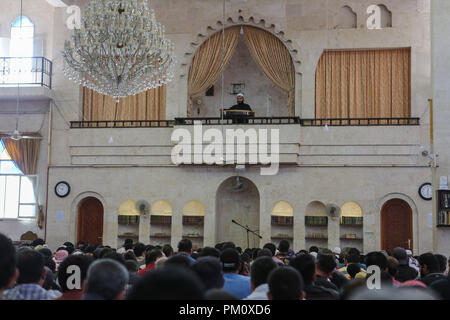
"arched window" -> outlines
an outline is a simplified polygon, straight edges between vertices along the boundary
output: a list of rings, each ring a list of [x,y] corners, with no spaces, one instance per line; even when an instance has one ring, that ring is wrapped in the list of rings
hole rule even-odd
[[[10,218],[35,217],[37,206],[37,201],[35,192],[36,180],[36,176],[25,176],[12,159],[8,153],[2,140],[0,140],[0,218]]]
[[[14,21],[11,26],[11,33],[10,56],[13,57],[33,57],[33,52],[34,26],[28,18],[24,16],[20,16]]]
[[[10,57],[12,57],[11,62],[11,75],[16,83],[31,83],[32,77],[32,59],[30,59],[34,54],[34,25],[26,16],[20,16],[11,25]]]

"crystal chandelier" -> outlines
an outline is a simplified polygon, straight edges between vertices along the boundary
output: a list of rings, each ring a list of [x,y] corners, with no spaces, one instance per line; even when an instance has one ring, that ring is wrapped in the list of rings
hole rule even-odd
[[[164,26],[156,22],[154,11],[149,9],[146,0],[92,0],[87,4],[82,21],[82,28],[74,30],[71,41],[66,41],[62,54],[64,59],[64,72],[66,76],[83,86],[114,98],[127,97],[167,83],[173,79],[173,71],[175,63],[173,43],[164,37]]]

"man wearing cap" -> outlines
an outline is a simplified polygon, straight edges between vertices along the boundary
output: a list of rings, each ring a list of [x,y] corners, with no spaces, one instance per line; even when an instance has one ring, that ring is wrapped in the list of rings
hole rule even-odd
[[[237,104],[233,105],[230,109],[227,110],[239,110],[252,111],[251,107],[248,104],[244,103],[244,95],[241,93],[240,92],[237,96]]]
[[[237,110],[248,111],[252,111],[251,107],[248,104],[244,103],[244,95],[241,93],[240,92],[237,96],[237,104],[234,105],[230,108],[224,111]],[[244,116],[237,116],[236,114],[236,119],[233,119],[233,123],[248,123],[248,120],[244,118],[246,117]]]
[[[251,290],[250,277],[244,276],[238,274],[240,267],[240,256],[236,249],[228,248],[221,253],[220,260],[224,274],[223,276],[225,280],[223,290],[233,294],[240,299],[243,299],[247,297],[251,294]]]
[[[418,272],[413,268],[409,266],[409,261],[407,253],[405,249],[398,247],[393,250],[392,256],[397,259],[399,263],[398,270],[397,275],[396,273],[395,280],[396,280],[402,283],[407,281],[409,280],[413,280],[417,279],[418,275]]]

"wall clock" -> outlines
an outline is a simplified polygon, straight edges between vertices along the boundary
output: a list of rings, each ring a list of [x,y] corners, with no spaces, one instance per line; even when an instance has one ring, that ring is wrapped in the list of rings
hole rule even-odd
[[[60,181],[62,182],[58,182],[55,187],[55,192],[57,196],[62,198],[67,196],[70,192],[70,186],[67,182],[63,181]]]
[[[422,199],[427,200],[427,201],[432,200],[432,184],[430,183],[425,183],[421,185],[419,189],[419,194]]]

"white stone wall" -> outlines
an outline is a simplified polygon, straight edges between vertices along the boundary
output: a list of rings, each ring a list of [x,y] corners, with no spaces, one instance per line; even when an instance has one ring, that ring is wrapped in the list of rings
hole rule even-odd
[[[416,191],[419,184],[429,178],[429,169],[405,168],[292,168],[282,168],[277,176],[261,176],[258,169],[248,169],[242,176],[252,181],[257,187],[260,198],[259,228],[263,238],[260,243],[270,242],[271,233],[270,216],[273,205],[280,200],[288,201],[294,208],[294,246],[297,251],[305,247],[304,237],[305,233],[304,218],[306,208],[309,203],[316,200],[341,206],[347,201],[355,201],[362,207],[364,218],[364,251],[378,250],[380,245],[380,211],[384,202],[392,198],[402,198],[412,206],[414,235],[413,244],[415,253],[424,252],[432,249],[432,228],[427,225],[428,213],[431,209],[430,203],[421,199]],[[69,181],[72,188],[70,196],[63,199],[57,198],[51,190],[49,194],[48,223],[47,242],[54,247],[67,240],[76,241],[77,204],[86,196],[95,195],[104,203],[105,214],[103,239],[105,243],[115,247],[117,243],[118,228],[117,221],[117,209],[123,200],[147,200],[150,204],[157,200],[167,200],[172,207],[173,211],[172,237],[171,244],[175,247],[183,233],[181,222],[182,209],[189,200],[199,200],[205,207],[204,245],[214,245],[217,239],[215,234],[217,219],[215,215],[216,210],[217,192],[222,182],[236,174],[232,168],[166,168],[156,167],[134,168],[96,168],[92,167],[80,168],[51,168],[49,182],[51,187],[61,180]],[[340,246],[338,223],[330,220],[328,247]],[[141,230],[140,240],[148,239],[151,230],[148,220],[143,222],[149,227]],[[64,221],[57,223],[55,211],[64,210]],[[246,244],[238,242],[242,247]]]
[[[422,201],[416,190],[423,183],[431,180],[431,171],[426,162],[419,154],[421,149],[429,149],[429,118],[427,99],[431,96],[430,73],[430,1],[386,0],[381,2],[392,12],[392,28],[377,30],[367,30],[365,23],[367,19],[366,8],[373,3],[368,0],[330,0],[327,12],[325,0],[250,0],[227,2],[226,25],[244,24],[255,25],[270,31],[283,40],[290,49],[296,69],[296,115],[306,118],[314,118],[314,78],[316,65],[324,49],[342,49],[412,47],[412,116],[421,118],[421,125],[416,127],[353,127],[333,128],[326,134],[319,128],[280,128],[284,130],[299,130],[293,135],[300,146],[296,166],[283,167],[277,176],[260,176],[258,168],[250,169],[243,174],[255,184],[260,195],[260,227],[264,243],[270,240],[270,212],[276,201],[283,200],[291,203],[295,211],[294,246],[296,250],[304,248],[304,212],[307,204],[314,200],[341,205],[348,201],[356,201],[362,208],[365,216],[364,239],[364,252],[380,248],[379,214],[382,204],[392,197],[400,197],[409,203],[413,210],[414,238],[415,254],[433,249],[433,230],[428,225],[428,214],[432,209],[431,202]],[[80,119],[80,89],[62,74],[62,60],[60,52],[71,33],[64,25],[64,9],[53,9],[43,0],[25,0],[25,7],[33,9],[26,14],[36,25],[37,33],[45,35],[46,47],[45,55],[53,61],[53,89],[51,94],[57,105],[52,107],[53,122],[50,131],[52,144],[49,174],[48,195],[47,241],[53,249],[66,240],[76,241],[77,204],[87,195],[97,196],[104,204],[105,212],[103,240],[108,244],[117,246],[117,209],[122,200],[168,200],[174,211],[171,243],[175,247],[182,234],[181,217],[183,205],[190,200],[200,200],[205,207],[204,245],[213,245],[216,240],[216,194],[218,186],[226,179],[235,174],[232,169],[211,167],[175,168],[165,161],[157,163],[154,156],[137,163],[128,155],[114,153],[113,147],[93,148],[90,143],[104,139],[105,146],[110,136],[120,145],[131,145],[140,139],[149,139],[148,146],[168,148],[170,132],[159,129],[115,129],[110,132],[91,130],[69,130],[68,121]],[[188,70],[194,52],[209,36],[221,29],[217,22],[222,20],[222,0],[152,0],[149,5],[155,9],[157,20],[165,25],[167,37],[174,42],[178,62],[174,81],[168,85],[166,119],[186,116]],[[8,35],[8,25],[17,14],[12,6],[16,1],[2,0],[0,4],[0,32],[3,37]],[[357,29],[334,29],[340,8],[348,5],[357,16]],[[63,199],[56,197],[53,190],[56,183],[61,180],[68,181],[72,187],[71,195]],[[339,231],[334,221],[328,228],[328,247],[339,247]],[[21,227],[19,222],[0,222],[0,229],[15,238]],[[75,152],[90,152],[94,159],[93,163],[79,163]],[[148,239],[150,228],[147,221],[140,226],[140,241]],[[446,254],[447,231],[438,249]],[[64,221],[56,222],[56,210],[64,210]],[[39,176],[46,177],[48,168],[40,163]],[[103,152],[113,152],[103,158],[103,163],[97,158]],[[442,130],[443,149],[448,135]],[[437,39],[447,36],[443,28]],[[78,0],[71,3],[86,4],[87,0]],[[437,51],[436,56],[445,57],[443,52]],[[39,161],[47,163],[44,154]],[[134,156],[143,150],[134,150]],[[449,90],[442,86],[443,93]]]
[[[450,2],[443,0],[432,0],[432,57],[433,61],[432,68],[433,99],[434,109],[434,122],[435,148],[434,152],[439,155],[438,166],[434,173],[433,186],[436,191],[439,187],[440,176],[450,176],[450,152],[449,148],[450,142],[450,134],[448,122],[450,118],[450,82],[449,78],[450,68],[450,40],[448,36],[448,32],[450,25]],[[446,252],[448,256],[450,249],[450,228],[439,229],[435,228],[435,246],[439,252]]]

